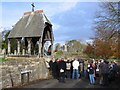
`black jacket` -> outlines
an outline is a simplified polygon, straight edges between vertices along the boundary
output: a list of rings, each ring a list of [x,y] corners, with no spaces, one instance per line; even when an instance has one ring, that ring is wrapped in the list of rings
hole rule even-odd
[[[59,62],[59,71],[61,69],[66,70],[66,62],[62,60],[62,61]]]
[[[88,73],[90,74],[94,74],[94,70],[92,66],[91,66],[89,67],[88,68]]]

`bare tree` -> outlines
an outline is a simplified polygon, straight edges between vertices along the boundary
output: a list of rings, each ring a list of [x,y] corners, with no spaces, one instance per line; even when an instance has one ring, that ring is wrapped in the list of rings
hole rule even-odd
[[[110,56],[120,57],[120,52],[119,48],[120,44],[120,32],[119,34],[120,30],[120,2],[104,2],[100,3],[100,9],[96,15],[95,24],[95,34],[96,34],[94,39],[92,40],[94,41],[93,44],[96,50],[96,55],[98,54],[98,56],[103,56],[107,57],[105,56],[109,57],[107,56],[112,57]],[[98,41],[100,42],[96,42],[99,44],[94,43],[97,41]],[[101,52],[103,53],[98,53],[100,52]],[[106,51],[108,53],[105,53]],[[104,52],[104,55],[101,54],[103,54]]]
[[[120,28],[120,13],[119,9],[120,11],[119,6],[120,3],[118,2],[102,2],[100,5],[100,10],[96,16],[96,23],[95,21],[96,25],[96,29],[99,33],[100,30],[104,31],[104,34],[102,33],[105,38],[109,39],[115,36],[116,36],[116,33],[117,35]]]

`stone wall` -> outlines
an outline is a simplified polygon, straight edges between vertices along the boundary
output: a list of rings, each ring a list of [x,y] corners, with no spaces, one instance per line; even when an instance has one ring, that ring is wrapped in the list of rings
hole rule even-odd
[[[0,80],[2,80],[2,82],[0,82],[0,83],[3,89],[4,88],[8,88],[17,86],[31,82],[36,80],[43,79],[48,79],[49,77],[49,71],[47,67],[44,59],[42,57],[41,59],[35,58],[22,58],[22,60],[19,56],[19,58],[16,59],[18,60],[9,60],[5,62],[2,62],[2,65],[0,65],[0,73],[2,73],[1,77],[0,75]],[[28,74],[29,72],[29,76]],[[26,60],[23,60],[24,59]]]
[[[0,47],[0,54],[5,54],[6,52],[6,50],[5,49],[1,49]]]

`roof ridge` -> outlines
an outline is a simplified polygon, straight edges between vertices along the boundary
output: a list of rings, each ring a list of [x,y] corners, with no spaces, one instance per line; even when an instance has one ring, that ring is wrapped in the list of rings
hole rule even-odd
[[[24,15],[35,13],[40,13],[44,11],[42,10],[37,10],[35,11],[30,12],[32,11],[27,12],[24,12]]]

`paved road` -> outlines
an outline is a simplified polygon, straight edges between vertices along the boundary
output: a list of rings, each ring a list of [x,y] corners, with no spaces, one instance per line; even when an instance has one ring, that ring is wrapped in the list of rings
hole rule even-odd
[[[104,88],[104,87],[97,84],[95,85],[90,85],[88,80],[83,78],[78,80],[66,79],[65,81],[67,82],[63,83],[59,83],[58,80],[54,79],[46,80],[42,80],[28,85],[21,87],[24,88]],[[108,87],[111,88],[111,86]],[[105,88],[107,88],[106,86]]]

